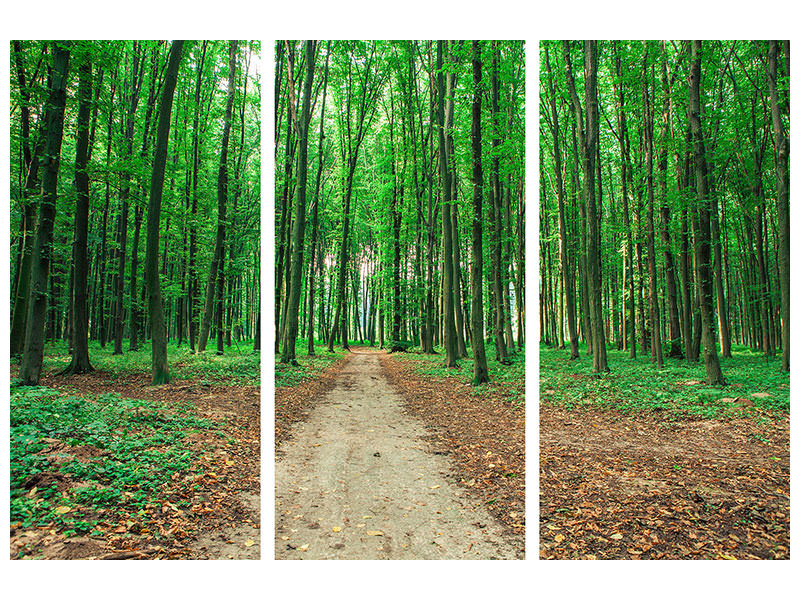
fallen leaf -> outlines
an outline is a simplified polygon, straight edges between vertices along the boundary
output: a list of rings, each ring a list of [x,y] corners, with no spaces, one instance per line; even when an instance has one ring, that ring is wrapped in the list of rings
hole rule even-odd
[[[251,539],[247,539],[249,540],[246,540],[244,545],[247,547],[250,547],[254,545],[255,543],[255,541]]]
[[[341,532],[342,530],[342,528],[338,526],[334,526],[332,529],[333,532],[336,533]]]
[[[369,530],[365,533],[369,536],[382,536],[384,535],[382,531],[376,530]]]

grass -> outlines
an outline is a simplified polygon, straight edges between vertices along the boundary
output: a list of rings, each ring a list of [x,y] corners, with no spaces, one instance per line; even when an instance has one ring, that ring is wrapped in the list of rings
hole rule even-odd
[[[496,359],[496,354],[492,345],[487,343],[486,348],[488,369],[490,381],[490,385],[481,385],[476,388],[470,387],[468,393],[473,396],[480,396],[497,391],[499,386],[507,397],[508,401],[514,404],[523,404],[525,391],[525,351],[524,347],[519,351],[509,355],[509,365],[500,364]],[[445,379],[451,379],[466,385],[471,384],[473,373],[473,361],[471,349],[468,349],[468,357],[458,360],[458,367],[454,369],[445,367],[445,348],[436,346],[437,355],[422,354],[420,347],[411,347],[408,352],[394,354],[397,358],[414,362],[414,372],[425,377]]]
[[[10,397],[10,519],[24,527],[47,526],[68,535],[101,534],[97,523],[112,520],[117,515],[144,514],[148,509],[160,506],[160,497],[164,484],[180,474],[191,472],[197,454],[182,442],[186,435],[210,427],[210,421],[193,416],[190,405],[176,403],[166,412],[161,405],[149,401],[124,398],[108,393],[82,395],[41,387],[24,387],[12,385]],[[38,474],[40,482],[53,481],[66,475],[72,478],[72,487],[59,492],[56,483],[31,486]],[[83,460],[76,459],[71,449],[83,450]]]
[[[199,379],[203,383],[226,385],[234,384],[259,385],[260,379],[260,354],[252,352],[252,340],[245,340],[225,348],[225,355],[217,355],[214,343],[202,354],[192,354],[187,344],[179,346],[173,342],[168,344],[168,362],[171,376],[180,379]],[[113,355],[113,343],[108,344],[102,349],[98,341],[91,341],[89,347],[90,360],[93,367],[114,377],[121,377],[132,373],[151,372],[151,345],[149,341],[140,345],[137,351],[128,351],[126,339],[122,355]],[[68,366],[70,359],[67,343],[63,341],[46,343],[44,362],[44,370],[56,369],[60,370]],[[12,374],[17,371],[12,367]]]
[[[733,403],[720,400],[741,398],[750,400],[756,408],[779,415],[789,411],[789,375],[780,371],[780,357],[767,359],[763,354],[741,346],[735,346],[732,350],[733,358],[719,360],[728,386],[711,386],[705,384],[705,371],[702,362],[687,364],[685,360],[665,358],[664,369],[657,370],[647,355],[631,359],[626,351],[608,350],[609,373],[598,376],[592,372],[591,358],[587,356],[585,345],[580,346],[580,359],[571,362],[567,351],[540,345],[540,401],[564,406],[569,409],[581,406],[592,406],[617,409],[623,412],[640,411],[662,412],[673,417],[680,415],[695,415],[701,418],[726,418],[732,414]],[[752,395],[764,392],[770,396],[758,397]]]
[[[280,363],[280,355],[275,356],[275,388],[294,386],[313,378],[319,373],[344,356],[347,352],[336,346],[333,352],[329,352],[326,344],[315,341],[315,355],[308,357],[308,340],[300,337],[296,343],[296,359],[299,366],[291,366]],[[355,341],[350,343],[355,345]]]

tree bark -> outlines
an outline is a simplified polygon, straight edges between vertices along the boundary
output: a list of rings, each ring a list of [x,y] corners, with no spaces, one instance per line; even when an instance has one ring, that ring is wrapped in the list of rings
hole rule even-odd
[[[65,369],[64,374],[76,374],[90,372],[94,369],[89,361],[88,342],[88,303],[87,284],[89,267],[87,254],[89,215],[89,185],[88,166],[90,111],[92,84],[92,65],[90,56],[84,56],[79,69],[79,105],[77,127],[75,175],[76,203],[74,245],[73,249],[74,275],[71,317],[72,315],[72,357],[70,365]]]
[[[556,190],[558,205],[559,242],[560,265],[563,276],[568,330],[570,341],[570,360],[579,359],[578,337],[575,313],[574,282],[569,256],[568,239],[565,211],[565,193],[564,188],[560,139],[560,130],[553,73],[550,62],[549,50],[545,47],[545,57],[548,74],[548,82],[550,113],[550,124],[553,141],[554,164],[556,179]]]
[[[167,358],[167,333],[158,267],[158,254],[163,184],[166,163],[173,97],[179,69],[183,44],[183,40],[177,40],[172,43],[159,106],[159,118],[151,179],[147,227],[145,276],[152,340],[152,381],[154,385],[169,383],[170,376]]]
[[[217,181],[218,220],[214,256],[213,256],[206,288],[206,295],[198,347],[199,352],[205,351],[210,333],[214,305],[215,289],[220,269],[220,265],[224,260],[226,223],[226,209],[228,189],[228,149],[232,117],[233,100],[235,91],[235,74],[237,43],[234,39],[229,46],[229,71],[226,106],[220,152],[220,160]]]
[[[689,116],[694,144],[695,166],[697,185],[698,211],[695,233],[695,252],[697,277],[698,281],[702,331],[701,335],[706,373],[706,384],[725,384],[718,358],[714,333],[712,276],[711,271],[710,226],[710,214],[704,140],[700,111],[700,104],[702,45],[701,40],[693,40],[691,48],[692,64],[690,81]]]
[[[442,247],[443,273],[442,297],[444,321],[444,344],[446,353],[445,366],[449,368],[457,367],[457,343],[455,337],[452,248],[453,241],[451,211],[452,179],[452,164],[447,145],[447,137],[452,126],[453,112],[453,92],[455,76],[452,70],[449,47],[447,51],[448,65],[447,72],[443,74],[443,40],[438,40],[437,45],[437,67],[438,73],[437,88],[439,140],[440,183],[442,192],[442,220],[443,242]]]
[[[471,307],[471,323],[472,331],[471,342],[473,354],[473,372],[472,385],[476,386],[489,381],[487,361],[484,343],[483,312],[483,232],[482,228],[483,210],[482,130],[481,123],[482,73],[481,42],[475,39],[472,43],[473,49],[472,69],[473,73],[473,94],[471,136],[472,142],[472,170],[473,188],[472,211],[472,258],[470,283],[472,300]]]
[[[783,123],[782,106],[778,98],[778,42],[773,40],[769,44],[768,67],[768,81],[773,129],[773,136],[776,158],[778,223],[779,235],[779,276],[781,296],[781,329],[782,361],[781,370],[789,372],[790,344],[790,283],[789,274],[790,256],[789,247],[790,243],[789,232],[789,178],[788,165],[789,141]],[[786,64],[786,76],[789,77],[789,42],[784,40],[783,45]]]
[[[307,40],[304,45],[305,49],[306,72],[303,89],[302,107],[300,116],[292,115],[298,138],[298,166],[297,197],[295,203],[295,215],[292,236],[292,250],[291,279],[287,327],[287,333],[283,343],[281,363],[296,365],[295,348],[298,331],[298,322],[304,255],[304,238],[306,223],[306,205],[308,130],[311,114],[310,104],[313,84],[316,50],[316,42]]]
[[[70,54],[68,42],[55,42],[53,53],[53,63],[49,95],[45,112],[46,134],[46,147],[40,163],[43,168],[42,187],[42,196],[31,265],[31,281],[24,349],[20,377],[24,385],[38,385],[42,367],[44,347],[44,330],[48,299],[48,281],[52,257],[53,230],[56,214],[57,185],[62,139]]]

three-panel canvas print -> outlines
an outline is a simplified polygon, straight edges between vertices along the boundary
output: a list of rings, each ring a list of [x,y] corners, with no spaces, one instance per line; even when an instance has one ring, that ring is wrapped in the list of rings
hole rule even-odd
[[[9,498],[10,560],[731,560],[789,560],[790,462],[789,42],[765,40],[9,40]]]

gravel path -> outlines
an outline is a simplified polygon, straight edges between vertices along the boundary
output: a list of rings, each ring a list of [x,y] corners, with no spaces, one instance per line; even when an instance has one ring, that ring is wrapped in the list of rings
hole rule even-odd
[[[276,464],[276,559],[515,559],[521,551],[505,539],[493,518],[453,481],[448,458],[431,453],[424,440],[424,424],[403,412],[402,401],[383,375],[376,352],[356,351],[345,362],[332,390],[319,400],[307,422],[295,424],[291,438],[282,444]]]

